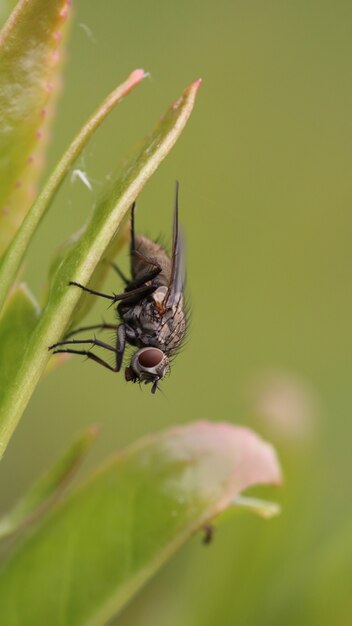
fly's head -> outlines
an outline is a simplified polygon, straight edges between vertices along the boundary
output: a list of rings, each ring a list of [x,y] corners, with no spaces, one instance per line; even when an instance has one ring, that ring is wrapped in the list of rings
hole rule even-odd
[[[151,391],[153,394],[156,392],[158,383],[169,371],[169,360],[166,354],[158,348],[152,347],[146,347],[137,351],[133,356],[131,360],[130,366],[125,369],[125,377],[127,381],[138,382],[151,383],[152,387]]]

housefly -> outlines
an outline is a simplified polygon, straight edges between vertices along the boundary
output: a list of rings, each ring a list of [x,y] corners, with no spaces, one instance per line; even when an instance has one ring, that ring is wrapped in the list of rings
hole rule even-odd
[[[142,235],[135,235],[135,203],[131,209],[131,240],[130,245],[131,279],[127,279],[115,264],[115,269],[125,284],[124,293],[111,295],[92,290],[76,282],[70,282],[69,285],[77,287],[90,294],[111,300],[113,304],[118,303],[116,309],[119,324],[100,324],[76,329],[67,334],[65,340],[48,347],[56,353],[68,353],[84,355],[88,358],[114,372],[120,372],[127,343],[137,348],[125,370],[126,381],[150,383],[152,394],[156,392],[159,382],[169,372],[171,359],[177,352],[185,335],[186,327],[186,317],[184,303],[184,243],[178,220],[178,196],[179,186],[177,181],[174,215],[172,251],[171,258],[160,244]],[[80,332],[94,329],[115,331],[115,346],[95,339],[67,339]],[[67,347],[76,344],[88,344],[102,348],[115,354],[115,365],[113,366],[90,350]]]

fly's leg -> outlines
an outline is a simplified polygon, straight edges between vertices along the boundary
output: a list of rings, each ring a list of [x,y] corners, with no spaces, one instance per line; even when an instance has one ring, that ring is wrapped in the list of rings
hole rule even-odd
[[[85,350],[65,349],[58,349],[53,352],[54,354],[61,353],[65,353],[83,355],[108,369],[114,372],[117,372],[118,370],[102,359],[93,353]]]
[[[93,346],[97,346],[106,349],[115,353],[116,352],[116,348],[106,343],[101,341],[94,338],[95,339],[75,340],[66,340],[59,342],[56,343],[48,347],[50,348],[47,349],[51,350],[57,347],[72,344],[89,344]]]
[[[49,347],[49,350],[55,348],[59,347],[59,349],[55,349],[52,354],[62,353],[83,355],[110,370],[114,372],[118,372],[121,366],[118,361],[119,357],[116,348],[98,340],[94,339],[90,340],[74,340],[59,342]],[[116,362],[115,366],[112,366],[104,360],[88,350],[81,350],[69,348],[62,348],[59,346],[65,346],[69,344],[87,344],[87,343],[101,347],[116,353]]]
[[[126,329],[123,323],[118,326],[116,340],[116,371],[120,371],[123,359],[126,343]]]
[[[115,296],[106,294],[93,290],[89,289],[89,288],[82,285],[81,284],[74,281],[70,281],[68,285],[76,286],[83,290],[84,291],[93,295],[109,299],[113,301],[114,301],[114,297]]]
[[[128,301],[137,297],[137,302],[140,297],[144,297],[145,295],[153,292],[157,288],[154,286],[148,286],[143,283],[140,287],[136,288],[132,288],[127,293],[127,291],[121,294],[110,295],[95,291],[88,288],[74,281],[70,281],[69,285],[73,285],[79,287],[84,291],[97,296],[106,298],[111,300],[112,304],[118,301]]]
[[[132,290],[128,291],[127,290],[121,294],[116,294],[114,297],[114,302],[120,301],[120,302],[128,305],[133,304],[137,302],[141,299],[152,293],[156,290],[156,286],[142,284],[141,286]]]
[[[138,252],[133,252],[144,260],[145,260],[146,264],[154,266],[154,269],[147,273],[143,276],[136,280],[129,281],[124,275],[118,267],[118,266],[113,263],[110,263],[116,271],[127,286],[124,293],[120,294],[116,294],[114,297],[114,301],[123,300],[128,300],[133,297],[134,298],[140,294],[145,296],[144,291],[145,290],[137,291],[140,287],[146,287],[145,283],[153,280],[162,270],[160,265],[148,259],[142,255]],[[154,286],[151,292],[155,290]],[[149,285],[148,290],[149,292]]]
[[[143,288],[136,289],[134,292],[130,291],[127,293],[121,294],[125,297],[121,298],[117,298],[117,300],[120,300],[120,304],[118,304],[117,309],[121,318],[122,318],[127,306],[128,307],[132,306],[139,303],[143,298],[145,298],[154,292],[156,288],[151,285],[143,285]]]
[[[116,342],[116,348],[106,343],[96,339],[76,340],[65,340],[52,345],[47,349],[51,350],[55,349],[53,353],[65,353],[82,354],[104,365],[113,371],[118,372],[121,368],[126,342],[126,333],[124,324],[120,324],[117,328],[116,325],[112,328],[117,329]],[[115,353],[116,355],[116,361],[114,368],[88,350],[77,350],[65,347],[61,349],[61,346],[74,345],[78,344],[88,344],[106,349]]]
[[[147,282],[148,282],[152,281],[155,277],[159,275],[162,270],[162,268],[157,264],[153,263],[149,263],[149,260],[148,262],[149,264],[153,264],[155,266],[154,269],[140,277],[139,279],[132,280],[128,285],[126,288],[125,293],[128,293],[143,285]]]
[[[116,325],[111,324],[107,324],[103,322],[104,323],[90,326],[76,328],[65,335],[65,339],[67,339],[72,336],[81,332],[87,331],[90,330],[107,330],[105,329],[117,330],[118,326]]]

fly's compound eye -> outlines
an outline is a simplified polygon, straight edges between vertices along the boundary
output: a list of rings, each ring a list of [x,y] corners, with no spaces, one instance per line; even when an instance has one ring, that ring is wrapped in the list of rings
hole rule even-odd
[[[141,368],[146,369],[152,369],[156,367],[160,364],[164,357],[163,353],[160,349],[156,348],[146,348],[139,353],[137,359],[138,357],[138,362]]]
[[[163,378],[169,370],[169,363],[168,358],[161,349],[154,347],[146,347],[137,351],[132,358],[130,367],[126,373],[126,380],[132,380],[132,375],[134,380],[142,381],[146,383],[154,382]]]

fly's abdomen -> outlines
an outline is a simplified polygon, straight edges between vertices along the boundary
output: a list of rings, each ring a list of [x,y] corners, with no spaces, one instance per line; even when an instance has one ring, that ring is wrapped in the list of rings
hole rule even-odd
[[[132,257],[132,272],[133,278],[138,280],[148,273],[153,265],[157,265],[161,267],[161,271],[157,278],[157,283],[160,285],[169,285],[171,274],[171,261],[166,251],[160,244],[156,243],[141,235],[137,235],[135,240],[136,246],[136,250],[142,257],[136,256]],[[145,261],[148,260],[149,264]]]

